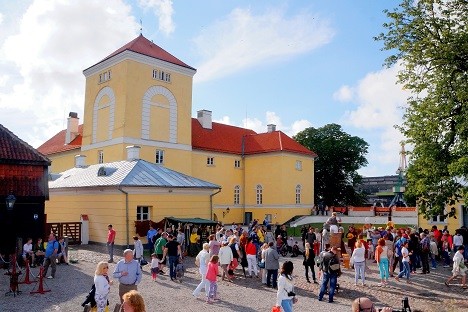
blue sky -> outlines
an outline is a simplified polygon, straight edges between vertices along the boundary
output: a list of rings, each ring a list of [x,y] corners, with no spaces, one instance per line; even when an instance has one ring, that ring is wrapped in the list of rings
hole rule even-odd
[[[222,1],[112,0],[102,1],[84,0],[76,1],[54,0],[16,1],[0,0],[0,122],[24,140],[36,147],[63,128],[69,111],[76,111],[83,117],[84,93],[84,77],[81,72],[137,36],[140,31],[140,18],[143,24],[143,35],[197,70],[193,88],[193,117],[199,109],[211,110],[215,121],[246,127],[265,133],[267,124],[272,123],[291,136],[309,126],[320,127],[329,123],[339,123],[348,134],[361,137],[369,143],[368,166],[359,172],[366,176],[395,174],[399,161],[399,143],[403,138],[393,126],[400,123],[407,94],[395,83],[398,68],[384,68],[382,64],[388,53],[381,51],[382,43],[374,41],[373,37],[383,31],[382,25],[386,20],[383,9],[397,7],[398,1],[357,0],[351,1]]]

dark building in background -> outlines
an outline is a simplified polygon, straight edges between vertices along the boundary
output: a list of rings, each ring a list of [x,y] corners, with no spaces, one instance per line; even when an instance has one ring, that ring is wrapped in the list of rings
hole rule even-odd
[[[374,205],[379,206],[388,207],[395,196],[393,187],[399,184],[398,183],[400,178],[399,175],[388,175],[390,176],[368,177],[363,177],[361,184],[357,188],[358,191],[362,191],[366,196],[367,200],[365,204],[367,206],[372,206]],[[403,179],[403,185],[406,185],[406,181]]]
[[[16,238],[26,239],[28,236],[36,240],[39,236],[44,238],[45,221],[45,200],[48,200],[49,195],[48,184],[48,167],[50,164],[50,160],[41,154],[2,125],[0,123],[0,253],[4,254],[8,254],[13,252],[16,245]],[[6,200],[9,195],[13,195],[16,200],[12,210],[7,209]]]

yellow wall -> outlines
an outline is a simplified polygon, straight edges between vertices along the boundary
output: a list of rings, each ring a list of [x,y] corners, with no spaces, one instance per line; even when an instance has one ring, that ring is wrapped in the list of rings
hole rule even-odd
[[[50,200],[46,202],[47,222],[77,222],[82,214],[87,214],[89,218],[89,240],[93,242],[98,242],[105,243],[107,238],[107,225],[111,223],[117,232],[116,241],[117,245],[127,245],[126,228],[126,213],[125,194],[114,193],[117,191],[102,190],[99,194],[96,190],[93,194],[86,193],[86,191],[78,191],[74,194],[62,195],[53,190],[50,190]],[[163,194],[129,194],[129,240],[135,233],[134,222],[136,219],[136,214],[137,206],[151,206],[151,220],[157,222],[168,216],[174,216],[182,218],[186,218],[197,217],[209,219],[210,215],[210,209],[209,196],[206,191],[198,192],[181,191],[175,190],[171,193]]]
[[[439,230],[443,229],[446,224],[451,235],[455,234],[455,230],[460,228],[463,224],[463,216],[462,212],[461,207],[464,203],[459,203],[455,205],[445,209],[446,213],[450,211],[453,206],[456,210],[455,218],[451,217],[446,219],[445,222],[433,222],[432,219],[428,220],[423,217],[422,215],[418,215],[418,219],[419,227],[430,230],[435,224]]]

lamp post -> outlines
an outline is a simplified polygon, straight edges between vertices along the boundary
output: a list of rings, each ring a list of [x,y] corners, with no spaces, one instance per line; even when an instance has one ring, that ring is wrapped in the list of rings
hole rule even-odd
[[[5,274],[10,276],[10,287],[9,291],[5,294],[6,296],[11,295],[15,297],[20,294],[18,286],[18,276],[22,273],[17,271],[16,265],[17,267],[16,261],[17,251],[17,247],[15,247],[13,254],[10,256],[11,272],[9,271]],[[16,201],[16,197],[11,193],[5,199],[7,214],[12,214],[14,206]],[[11,217],[11,221],[13,224],[13,216],[9,216]],[[16,246],[16,241],[14,242]],[[16,236],[15,234],[15,239],[16,240]],[[13,227],[14,229],[14,224]]]
[[[12,194],[11,194],[7,196],[5,200],[6,204],[7,211],[12,212],[16,201],[16,197]]]

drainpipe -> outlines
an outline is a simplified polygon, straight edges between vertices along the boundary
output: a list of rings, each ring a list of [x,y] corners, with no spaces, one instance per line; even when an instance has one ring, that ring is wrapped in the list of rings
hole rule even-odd
[[[242,138],[242,144],[241,148],[242,152],[241,151],[242,167],[242,181],[243,187],[241,188],[242,194],[242,200],[243,214],[242,218],[243,222],[241,223],[245,224],[246,203],[246,171],[245,152],[245,134]]]
[[[210,220],[213,220],[213,197],[217,194],[221,192],[221,188],[219,188],[218,191],[210,195]]]
[[[129,244],[129,211],[128,196],[128,192],[127,192],[123,190],[119,187],[118,190],[124,194],[125,194],[125,198],[126,204],[125,202],[126,210],[126,237],[127,247],[128,249],[130,245]]]

